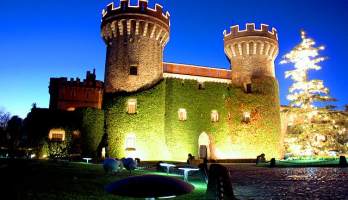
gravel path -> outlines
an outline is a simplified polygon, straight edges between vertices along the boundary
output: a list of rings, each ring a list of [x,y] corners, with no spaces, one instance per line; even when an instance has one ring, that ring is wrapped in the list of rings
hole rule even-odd
[[[270,168],[256,167],[250,164],[226,165],[229,169],[235,196],[239,199],[302,199],[316,199],[320,200],[327,199],[348,199],[348,168]]]

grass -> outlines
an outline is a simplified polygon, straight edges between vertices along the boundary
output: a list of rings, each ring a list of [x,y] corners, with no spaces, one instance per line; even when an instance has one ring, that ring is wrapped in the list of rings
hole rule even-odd
[[[117,197],[104,192],[104,186],[114,181],[122,179],[130,176],[128,171],[123,171],[115,175],[106,175],[103,170],[101,165],[80,163],[64,162],[42,161],[15,160],[9,161],[1,160],[0,163],[0,174],[2,185],[1,197],[10,197],[7,199],[19,199],[23,200],[40,199],[61,200],[65,199],[72,200],[92,200],[96,199],[100,200],[121,199],[129,200],[134,198]],[[206,184],[198,177],[194,176],[190,178],[190,183],[194,185],[195,189],[192,193],[175,198],[176,199],[186,199],[191,200],[204,198],[206,188]],[[132,172],[132,176],[148,174],[156,174],[167,175],[164,173],[160,173],[152,170],[136,170]],[[183,178],[177,175],[171,175],[181,179]]]

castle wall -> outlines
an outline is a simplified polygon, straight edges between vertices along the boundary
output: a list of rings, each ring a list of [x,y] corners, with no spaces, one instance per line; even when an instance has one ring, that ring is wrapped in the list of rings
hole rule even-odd
[[[131,92],[147,86],[151,86],[158,82],[162,78],[163,70],[162,62],[163,58],[162,46],[156,43],[155,39],[139,36],[132,38],[135,42],[124,43],[125,40],[130,40],[128,36],[124,36],[114,40],[113,40],[111,45],[108,47],[108,51],[105,78],[105,91],[108,92],[124,91]],[[137,75],[130,75],[130,67],[133,66],[137,67],[138,73]]]
[[[169,13],[164,14],[161,6],[157,4],[154,9],[148,8],[147,1],[138,1],[138,5],[131,6],[128,0],[120,1],[120,7],[115,8],[113,3],[109,4],[107,8],[103,11],[102,28],[102,36],[107,46],[106,64],[105,71],[105,92],[108,93],[121,92],[119,91],[133,92],[143,88],[149,88],[154,85],[163,78],[163,50],[169,39],[170,32]]]
[[[262,153],[269,159],[273,157],[280,158],[282,151],[279,107],[278,84],[275,78],[274,61],[278,53],[278,38],[275,29],[269,30],[267,25],[261,25],[261,29],[256,29],[254,24],[247,24],[246,30],[239,30],[238,26],[231,27],[231,32],[224,32],[224,42],[225,52],[231,63],[232,70],[217,70],[199,67],[168,64],[163,68],[163,50],[169,39],[170,26],[168,13],[164,14],[161,5],[156,5],[154,10],[147,7],[147,1],[138,1],[138,5],[131,7],[128,0],[121,0],[119,8],[114,8],[114,3],[110,4],[103,12],[102,27],[102,36],[107,46],[106,70],[105,75],[105,93],[104,103],[106,122],[106,129],[109,136],[110,156],[119,158],[127,156],[138,157],[143,160],[172,160],[185,161],[189,152],[198,157],[200,135],[203,135],[205,143],[209,143],[209,159],[254,158]],[[213,111],[219,113],[219,120],[214,123],[210,117]],[[186,110],[188,119],[179,120],[179,111]],[[168,72],[163,80],[163,70]],[[248,93],[243,89],[247,83]],[[250,116],[247,121],[242,119]],[[225,77],[232,77],[228,81]]]
[[[150,89],[142,92],[130,93],[106,94],[104,101],[104,105],[106,120],[106,125],[109,142],[110,156],[113,157],[120,158],[128,156],[133,156],[141,158],[143,160],[161,160],[169,157],[169,155],[165,141],[164,124],[164,120],[165,112],[164,108],[165,100],[165,85],[163,81]],[[133,152],[126,152],[126,138],[130,135],[135,135],[136,139],[135,146],[137,151]],[[127,101],[130,99],[136,99],[137,103],[137,114],[127,114]]]
[[[74,79],[68,81],[67,78],[51,78],[50,81],[49,91],[50,95],[50,109],[67,110],[72,111],[78,108],[95,108],[100,109],[102,108],[103,92],[103,83],[95,79],[95,74],[91,74],[88,70],[86,78],[82,83],[79,79],[74,80]]]
[[[257,77],[271,77],[275,78],[274,60],[278,54],[278,42],[277,33],[275,29],[269,32],[268,25],[261,24],[261,29],[256,29],[254,24],[246,24],[246,30],[239,30],[239,26],[232,26],[230,33],[224,32],[224,40],[225,52],[230,61],[232,70],[232,82],[234,85],[241,86],[250,83],[252,78]]]
[[[101,109],[102,105],[102,98],[103,94],[102,90],[98,91],[97,91],[93,88],[85,88],[75,87],[63,86],[58,93],[59,98],[57,104],[57,108],[62,110],[66,110],[86,107],[95,108]]]
[[[198,158],[199,144],[199,136],[203,133],[207,133],[213,143],[219,138],[221,138],[228,133],[228,129],[226,121],[227,113],[227,109],[225,106],[225,101],[228,96],[228,84],[209,82],[204,82],[204,89],[199,89],[199,83],[194,80],[185,80],[168,78],[166,81],[166,108],[165,129],[168,147],[173,160],[184,160],[187,158],[187,154],[190,153]],[[181,107],[187,110],[187,121],[179,121],[178,116],[178,111]],[[211,122],[211,114],[212,110],[217,110],[220,118],[218,122]],[[214,152],[209,155],[213,158],[215,157]],[[212,146],[213,151],[216,148]]]
[[[152,89],[141,92],[122,94],[107,95],[106,100],[107,131],[109,135],[109,140],[111,156],[122,157],[127,155],[125,148],[126,135],[133,132],[136,136],[137,155],[143,160],[174,160],[185,161],[189,152],[198,157],[199,146],[198,142],[200,134],[205,133],[210,137],[210,159],[253,158],[264,152],[267,158],[280,158],[282,150],[280,130],[279,100],[277,82],[272,79],[265,79],[253,80],[254,93],[246,94],[242,89],[224,83],[204,82],[204,89],[199,89],[198,81],[167,78]],[[126,114],[126,103],[129,98],[136,98],[138,103],[138,114]],[[181,107],[187,110],[187,121],[178,120],[178,111]],[[211,122],[211,110],[217,110],[219,114],[219,122]],[[242,121],[245,110],[251,113],[251,122],[246,124]]]

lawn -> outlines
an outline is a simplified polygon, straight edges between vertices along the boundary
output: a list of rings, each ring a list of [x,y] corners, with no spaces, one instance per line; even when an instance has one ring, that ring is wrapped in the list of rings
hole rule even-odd
[[[104,186],[114,181],[130,176],[129,171],[123,171],[115,175],[106,175],[103,170],[102,165],[67,162],[42,161],[16,160],[10,161],[2,160],[0,163],[0,175],[2,184],[1,189],[1,199],[19,199],[23,200],[36,199],[56,199],[87,200],[98,199],[102,200],[115,199],[134,199],[132,198],[127,198],[114,196],[109,194],[104,191]],[[205,194],[206,186],[199,177],[194,176],[190,178],[190,183],[194,185],[195,189],[192,193],[175,198],[176,199],[186,199],[190,200],[199,199],[203,199]],[[156,174],[167,175],[153,170],[134,170],[131,176],[150,174]],[[183,178],[178,175],[170,175],[181,179]]]

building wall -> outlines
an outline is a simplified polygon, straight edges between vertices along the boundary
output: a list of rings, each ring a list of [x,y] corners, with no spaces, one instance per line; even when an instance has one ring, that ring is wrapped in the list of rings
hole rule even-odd
[[[113,43],[108,46],[107,55],[105,79],[105,91],[109,93],[121,91],[133,92],[141,88],[148,86],[152,86],[162,78],[163,74],[162,63],[163,57],[162,46],[158,44],[155,38],[137,36],[131,37],[132,43],[129,36],[121,36],[111,42]],[[130,67],[134,66],[137,67],[138,75],[130,75]]]
[[[280,131],[280,122],[278,88],[277,82],[273,79],[253,80],[253,93],[247,94],[240,88],[233,87],[229,84],[209,82],[204,82],[204,89],[199,89],[199,83],[194,80],[187,80],[166,78],[153,88],[142,92],[107,95],[105,99],[105,106],[107,125],[107,131],[109,135],[110,155],[114,157],[123,157],[128,155],[125,149],[126,134],[136,134],[136,156],[144,160],[178,160],[185,161],[189,152],[198,157],[199,146],[198,141],[201,134],[206,133],[209,137],[211,143],[210,148],[210,159],[244,158],[254,158],[261,153],[265,153],[267,158],[280,158],[282,151],[282,145]],[[126,101],[131,98],[136,98],[138,103],[138,113],[130,115],[126,111]],[[178,108],[185,108],[187,112],[187,121],[178,121]],[[243,114],[246,110],[251,112],[251,122],[247,124],[242,122]],[[211,110],[219,111],[219,122],[211,122]]]
[[[170,30],[169,13],[164,13],[162,6],[156,4],[154,8],[148,8],[148,1],[138,1],[138,4],[131,5],[128,0],[120,1],[120,7],[115,7],[114,3],[109,4],[103,12],[101,31],[104,40],[107,46],[105,82],[105,92],[108,93],[121,92],[119,91],[133,92],[143,88],[150,88],[162,78],[163,74],[162,68],[163,54],[163,49],[169,40]],[[138,74],[135,76],[129,73],[132,67],[138,68]]]
[[[102,108],[103,92],[104,88],[102,82],[96,80],[95,73],[92,74],[88,71],[86,75],[86,79],[81,82],[79,79],[72,79],[68,81],[67,78],[51,78],[50,81],[49,91],[50,95],[50,109],[67,110],[72,111],[78,108],[95,108],[100,109]]]
[[[136,152],[135,156],[147,160],[160,160],[168,157],[168,150],[166,144],[164,131],[165,103],[165,85],[163,81],[150,89],[142,92],[132,93],[105,94],[104,105],[106,120],[106,128],[108,135],[110,154],[111,157],[122,158],[122,157],[131,156],[130,153],[125,151],[126,147],[125,141],[128,134],[136,134]],[[134,97],[137,101],[137,114],[127,114],[127,101]]]

